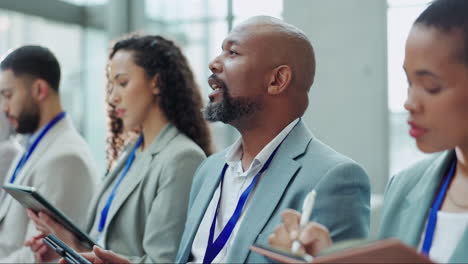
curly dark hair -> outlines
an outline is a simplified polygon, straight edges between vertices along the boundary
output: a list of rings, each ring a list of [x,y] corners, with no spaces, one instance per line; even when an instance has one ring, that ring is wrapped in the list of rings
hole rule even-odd
[[[160,92],[158,101],[165,117],[183,133],[193,140],[196,144],[200,146],[207,156],[212,155],[212,146],[210,133],[207,122],[203,118],[201,111],[202,107],[202,100],[199,88],[195,81],[194,76],[185,57],[178,46],[173,42],[160,36],[147,35],[143,36],[133,35],[118,41],[114,44],[110,51],[109,60],[120,50],[132,51],[135,64],[143,68],[149,80],[159,73],[158,81],[158,85]],[[107,87],[107,107],[109,122],[109,134],[107,139],[108,147],[107,151],[108,171],[112,166],[123,146],[129,141],[132,136],[123,132],[123,124],[121,119],[117,117],[114,106],[109,102],[108,97],[110,93],[110,86],[109,77],[107,73],[108,84]]]

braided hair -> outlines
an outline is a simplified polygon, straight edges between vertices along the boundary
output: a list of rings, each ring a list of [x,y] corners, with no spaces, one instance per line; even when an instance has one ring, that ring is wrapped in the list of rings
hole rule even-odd
[[[161,109],[167,119],[179,130],[195,142],[204,151],[207,156],[212,154],[212,146],[210,133],[207,122],[203,118],[201,111],[202,107],[202,101],[199,87],[196,83],[192,72],[186,58],[182,53],[179,47],[175,43],[160,36],[147,35],[143,36],[134,35],[116,42],[111,49],[109,57],[110,61],[119,50],[132,51],[135,64],[143,68],[148,79],[150,79],[158,73],[158,85],[160,92],[158,101]],[[110,83],[108,80],[107,91],[107,109],[109,121],[109,133],[107,139],[108,147],[107,151],[108,171],[109,171],[122,148],[130,139],[132,135],[127,133],[123,133],[123,124],[121,119],[117,117],[115,107],[109,102],[108,98],[110,94]],[[109,81],[108,72],[107,77]]]

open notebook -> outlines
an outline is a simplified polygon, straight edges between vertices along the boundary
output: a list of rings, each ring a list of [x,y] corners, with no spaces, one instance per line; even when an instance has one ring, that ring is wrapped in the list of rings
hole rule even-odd
[[[356,240],[340,242],[325,250],[312,260],[309,256],[301,254],[295,254],[288,250],[275,248],[265,245],[252,245],[250,249],[255,252],[263,255],[275,261],[282,263],[371,263],[434,263],[430,259],[416,251],[416,250],[405,245],[397,239],[387,239],[383,240]]]

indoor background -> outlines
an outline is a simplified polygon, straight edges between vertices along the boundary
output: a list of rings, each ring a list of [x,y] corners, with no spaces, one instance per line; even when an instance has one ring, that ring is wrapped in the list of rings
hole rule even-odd
[[[0,54],[24,44],[40,44],[48,47],[57,55],[62,67],[61,96],[66,110],[72,117],[76,126],[89,143],[102,174],[105,168],[105,108],[104,104],[105,68],[108,48],[111,41],[126,33],[139,32],[162,35],[176,41],[183,49],[193,69],[205,96],[211,91],[205,79],[209,76],[208,62],[220,52],[221,42],[232,27],[245,19],[255,15],[268,15],[280,18],[303,29],[315,47],[317,63],[316,81],[309,93],[310,103],[304,120],[318,138],[362,164],[370,176],[373,191],[372,204],[372,232],[376,231],[382,197],[388,179],[398,171],[425,156],[416,149],[414,142],[408,135],[407,116],[403,106],[406,95],[407,83],[402,67],[405,40],[412,23],[417,16],[428,4],[429,0],[205,0],[0,0]],[[233,129],[223,124],[212,124],[217,150],[222,149],[232,143],[238,135]]]

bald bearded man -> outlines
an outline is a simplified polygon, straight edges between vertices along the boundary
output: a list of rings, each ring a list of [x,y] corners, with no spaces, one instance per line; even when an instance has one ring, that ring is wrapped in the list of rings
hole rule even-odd
[[[308,105],[308,92],[313,82],[315,71],[315,61],[313,48],[306,36],[298,29],[277,19],[269,17],[254,17],[237,26],[224,40],[221,53],[208,65],[213,74],[207,80],[213,91],[209,96],[210,102],[205,110],[205,118],[211,121],[220,121],[233,126],[240,132],[241,136],[232,146],[208,158],[197,170],[192,187],[188,214],[184,232],[175,262],[220,263],[258,263],[270,261],[262,256],[249,251],[249,246],[255,243],[268,243],[268,237],[281,221],[281,212],[287,208],[301,210],[304,198],[314,188],[318,193],[311,219],[327,226],[334,241],[353,238],[365,238],[368,232],[370,190],[368,176],[358,164],[328,147],[313,136],[301,119]],[[95,255],[86,255],[91,261],[124,262],[129,261],[106,251],[95,249]]]

